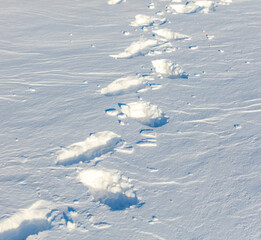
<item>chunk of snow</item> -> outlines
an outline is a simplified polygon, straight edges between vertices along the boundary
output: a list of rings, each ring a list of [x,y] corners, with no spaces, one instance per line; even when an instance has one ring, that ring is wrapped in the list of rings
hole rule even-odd
[[[138,203],[138,200],[129,179],[121,175],[118,171],[114,170],[106,169],[105,170],[99,169],[90,169],[82,171],[79,175],[79,179],[84,185],[88,187],[89,191],[96,201],[99,201],[109,206],[113,210],[121,210]]]
[[[43,200],[39,200],[27,209],[22,210],[10,217],[0,222],[0,240],[17,240],[26,239],[30,235],[38,234],[39,232],[50,229],[51,227],[50,219],[48,217],[52,210],[52,203]]]
[[[165,59],[158,59],[160,60],[156,60],[152,61],[152,64],[155,69],[156,72],[163,76],[170,78],[178,78],[180,77],[187,78],[187,74],[180,68],[178,64],[174,64],[172,61]]]
[[[158,45],[158,41],[156,40],[149,40],[143,39],[132,43],[130,43],[132,44],[123,51],[123,52],[116,55],[110,55],[111,57],[118,58],[131,58],[136,56],[148,54],[147,53],[151,50],[149,49]]]
[[[107,2],[109,5],[113,5],[118,4],[122,2],[126,2],[126,0],[110,0]]]
[[[190,37],[186,35],[178,33],[173,32],[169,29],[165,28],[163,29],[153,30],[153,33],[157,34],[157,35],[166,39],[167,40],[177,40],[190,39]]]
[[[70,164],[77,163],[81,161],[91,160],[92,159],[96,157],[98,157],[108,152],[112,151],[115,147],[121,140],[120,136],[112,132],[108,131],[102,131],[104,132],[100,132],[93,134],[84,141],[75,143],[61,150],[61,153],[58,155],[57,160],[57,164],[67,165]]]
[[[122,94],[127,93],[133,90],[139,90],[145,87],[146,85],[144,78],[136,76],[128,76],[126,77],[125,77],[117,79],[111,83],[106,87],[101,89],[101,94],[108,95],[118,95]]]
[[[145,27],[153,25],[155,21],[160,21],[162,24],[165,20],[166,19],[162,19],[149,16],[141,14],[139,14],[135,16],[135,20],[131,22],[130,26],[138,26]]]
[[[163,125],[167,123],[168,116],[167,118],[164,113],[159,109],[157,105],[153,105],[148,102],[142,101],[138,101],[140,102],[134,102],[127,104],[121,104],[120,107],[122,112],[127,116],[131,118],[133,118],[137,120],[143,124],[152,127],[158,127]]]

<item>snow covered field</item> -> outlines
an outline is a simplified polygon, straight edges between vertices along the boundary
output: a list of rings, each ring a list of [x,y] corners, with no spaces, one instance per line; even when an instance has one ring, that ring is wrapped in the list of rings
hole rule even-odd
[[[0,154],[0,240],[45,239],[51,240],[64,239],[142,239],[178,240],[229,239],[261,239],[261,169],[260,165],[261,147],[261,2],[257,0],[112,0],[42,1],[15,0],[1,2],[0,29]]]

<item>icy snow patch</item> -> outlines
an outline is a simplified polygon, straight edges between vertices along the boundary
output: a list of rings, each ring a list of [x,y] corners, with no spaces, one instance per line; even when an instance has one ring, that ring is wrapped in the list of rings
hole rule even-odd
[[[152,56],[161,54],[164,52],[170,52],[175,51],[175,48],[173,48],[171,43],[170,42],[153,40],[151,39],[147,40],[145,39],[141,39],[141,40],[134,42],[122,52],[116,55],[109,55],[112,57],[117,59],[118,58],[131,58],[133,57],[147,55]]]
[[[153,33],[157,34],[160,37],[162,37],[166,39],[167,40],[189,40],[190,38],[189,36],[182,34],[173,32],[169,29],[165,28],[163,29],[153,30]]]
[[[57,160],[57,164],[67,165],[70,164],[77,163],[81,161],[91,160],[92,159],[96,157],[98,157],[108,152],[112,151],[121,140],[120,136],[112,132],[108,131],[102,131],[104,132],[100,132],[93,134],[84,141],[75,143],[61,150],[61,153],[58,155]]]
[[[180,68],[178,64],[174,64],[172,61],[165,59],[158,59],[160,60],[156,60],[152,61],[152,64],[155,69],[156,72],[165,77],[172,78],[179,78],[179,77],[183,78],[187,78],[187,74]]]
[[[135,16],[135,20],[130,23],[131,26],[139,26],[144,27],[151,26],[153,25],[155,21],[160,21],[158,22],[162,23],[167,20],[166,19],[162,19],[149,16],[141,14],[139,14]]]
[[[120,104],[121,111],[128,117],[133,118],[137,120],[143,124],[152,127],[158,127],[163,125],[167,123],[168,117],[166,117],[164,113],[159,109],[157,105],[153,105],[148,102],[142,101],[138,101],[140,102],[134,102],[127,104]]]
[[[38,234],[40,232],[51,228],[51,223],[49,217],[52,210],[52,205],[50,202],[42,200],[41,199],[28,208],[23,210],[4,220],[0,222],[0,240],[17,240],[26,239],[30,235]]]
[[[84,185],[88,187],[89,191],[96,201],[99,201],[109,206],[113,210],[121,210],[129,207],[138,203],[138,200],[136,194],[133,189],[133,187],[129,179],[121,175],[118,171],[109,169],[101,170],[103,169],[89,169],[82,171],[79,175],[79,179]]]
[[[137,91],[146,87],[146,83],[144,78],[136,76],[128,76],[126,77],[125,77],[117,79],[111,83],[106,87],[101,89],[101,94],[108,95],[118,95],[122,94],[127,93],[134,90]]]
[[[107,2],[109,5],[113,5],[118,4],[124,2],[126,2],[126,0],[110,0]]]

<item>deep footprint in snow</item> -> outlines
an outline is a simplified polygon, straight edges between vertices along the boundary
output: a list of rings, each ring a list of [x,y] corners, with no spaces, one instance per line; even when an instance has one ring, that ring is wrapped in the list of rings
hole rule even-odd
[[[27,209],[22,210],[10,217],[0,222],[0,240],[16,240],[25,239],[31,235],[37,234],[42,231],[49,230],[52,226],[51,224],[53,220],[52,217],[52,212],[54,211],[53,207],[54,207],[52,203],[43,200],[39,200]]]
[[[168,118],[162,110],[157,107],[159,106],[151,104],[148,102],[140,100],[139,102],[134,102],[126,104],[119,104],[119,106],[124,117],[124,118],[127,117],[135,119],[145,125],[152,127],[159,127],[167,123],[168,122]]]
[[[119,135],[118,135],[113,132],[107,131],[103,131],[105,132],[100,132],[93,134],[90,136],[85,140],[84,141],[75,143],[61,150],[61,151],[57,158],[57,164],[66,165],[77,163],[81,161],[85,161],[93,159],[107,153],[112,151],[116,148],[118,143],[122,141]]]
[[[90,193],[95,200],[109,206],[113,210],[122,210],[134,205],[138,204],[138,199],[135,192],[130,180],[126,177],[122,175],[119,171],[108,169],[89,169],[83,171],[79,173],[78,179],[86,186],[87,186]]]
[[[152,130],[154,129],[143,129],[140,131],[140,135],[144,138],[143,139],[137,142],[137,146],[142,147],[153,147],[157,146],[156,139],[156,133]]]

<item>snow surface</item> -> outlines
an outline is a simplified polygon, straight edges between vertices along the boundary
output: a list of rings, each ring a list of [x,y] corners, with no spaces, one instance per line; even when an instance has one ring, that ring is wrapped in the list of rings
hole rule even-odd
[[[261,3],[255,0],[134,0],[22,1],[14,0],[1,2],[0,79],[0,154],[0,239],[54,240],[61,239],[140,239],[144,240],[159,239],[214,239],[261,240],[261,194],[260,190],[261,120],[261,50],[260,45]],[[179,65],[186,74],[186,78],[174,72]]]

